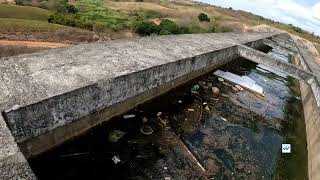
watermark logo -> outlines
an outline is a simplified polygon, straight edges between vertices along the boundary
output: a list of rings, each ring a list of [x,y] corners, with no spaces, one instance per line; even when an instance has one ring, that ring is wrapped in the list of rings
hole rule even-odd
[[[282,153],[291,153],[291,144],[282,144]]]

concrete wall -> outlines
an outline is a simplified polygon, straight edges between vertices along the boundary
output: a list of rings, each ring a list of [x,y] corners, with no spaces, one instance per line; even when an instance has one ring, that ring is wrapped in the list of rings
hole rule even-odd
[[[320,124],[320,112],[313,94],[312,90],[309,85],[303,82],[300,82],[300,87],[303,105],[304,109],[304,113],[306,126],[307,138],[308,160],[308,169],[309,179],[312,180],[316,180],[320,179]]]
[[[315,77],[311,85],[307,84],[300,80],[300,87],[301,95],[304,111],[304,115],[306,127],[307,140],[308,160],[308,170],[309,180],[316,180],[320,179],[320,119],[320,110],[318,102],[318,95],[320,92],[317,88],[318,80],[318,73],[314,73]],[[297,47],[298,50],[301,54],[295,59],[295,63],[300,66],[304,69],[312,72],[317,70],[318,66],[312,56],[308,49],[304,47],[303,43],[299,43],[295,37],[291,37],[296,41],[294,43]],[[309,67],[313,65],[315,67]]]
[[[258,46],[257,41],[270,37],[275,34],[247,33],[248,34],[226,33],[224,34],[206,34],[152,37],[129,40],[122,40],[103,43],[95,43],[76,46],[60,50],[52,50],[35,54],[2,59],[0,65],[1,78],[5,83],[0,85],[0,110],[2,109],[6,121],[16,140],[20,145],[23,152],[28,156],[42,152],[100,123],[137,105],[168,90],[213,68],[228,62],[238,56],[236,45],[248,43],[252,46]],[[105,116],[97,116],[96,120],[91,120],[85,116],[104,112]]]

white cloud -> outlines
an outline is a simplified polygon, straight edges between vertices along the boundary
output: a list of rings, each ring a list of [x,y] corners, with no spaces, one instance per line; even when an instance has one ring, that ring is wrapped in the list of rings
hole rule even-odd
[[[301,4],[303,3],[298,3],[297,0],[262,0],[258,1],[246,0],[200,0],[200,1],[225,7],[232,7],[235,9],[239,9],[251,12],[274,20],[298,26],[306,30],[311,32],[315,32],[316,34],[320,35],[320,3],[317,3],[313,6],[309,6]]]
[[[318,3],[314,5],[313,8],[313,17],[319,20],[320,20],[320,3]]]

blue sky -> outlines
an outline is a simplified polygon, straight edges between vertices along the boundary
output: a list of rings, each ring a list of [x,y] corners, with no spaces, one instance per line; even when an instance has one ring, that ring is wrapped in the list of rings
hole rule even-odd
[[[251,12],[255,14],[263,16],[271,19],[289,24],[292,24],[310,32],[313,32],[320,35],[320,0],[199,0],[199,1],[224,7],[231,7],[234,9],[243,10]]]

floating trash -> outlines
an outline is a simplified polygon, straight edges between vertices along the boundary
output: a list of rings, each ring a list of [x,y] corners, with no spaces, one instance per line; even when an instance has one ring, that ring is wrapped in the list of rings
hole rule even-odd
[[[145,116],[142,120],[143,123],[146,123],[148,120]]]
[[[122,131],[118,130],[114,130],[109,133],[109,138],[108,138],[110,142],[116,142],[123,137],[126,133]]]
[[[158,117],[162,115],[162,112],[158,112],[157,115]]]
[[[137,115],[131,114],[127,115],[124,115],[123,118],[126,119],[133,118]]]
[[[151,127],[147,125],[143,125],[140,129],[141,133],[145,135],[149,135],[153,133],[154,132],[152,128]]]
[[[192,109],[188,109],[189,112],[194,112],[196,110]]]
[[[212,93],[215,94],[219,94],[219,88],[215,87],[212,87]]]
[[[223,117],[219,117],[224,121],[227,122],[227,119]]]
[[[238,84],[243,87],[252,91],[260,95],[264,96],[264,91],[262,87],[257,84],[256,83],[256,82],[249,77],[245,76],[239,76],[235,74],[229,72],[225,72],[220,70],[218,70],[213,73],[217,76],[218,76],[222,77],[227,80],[234,83]]]
[[[239,90],[239,89],[233,86],[232,88],[233,92],[238,92]]]
[[[200,88],[201,87],[197,84],[193,86],[192,85],[191,92],[194,93],[198,93],[198,91]]]
[[[239,85],[235,85],[235,86],[239,91],[243,91],[244,89]]]
[[[178,100],[178,103],[181,104],[182,102],[182,100]]]
[[[210,109],[208,105],[206,105],[204,109],[204,110],[209,111],[210,111]]]
[[[113,156],[112,159],[112,161],[116,164],[120,163],[121,161],[119,157],[120,156],[115,155],[117,156]]]
[[[224,79],[222,78],[218,78],[218,81],[223,82],[224,82]]]

